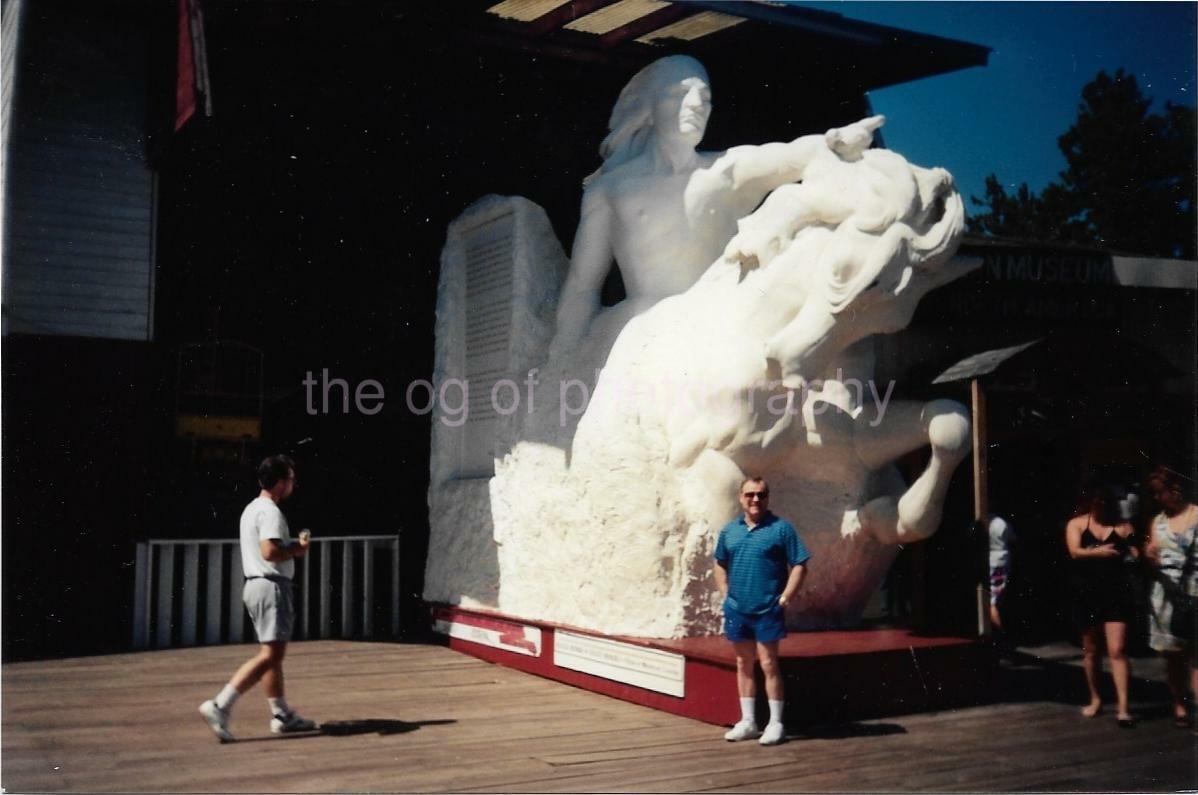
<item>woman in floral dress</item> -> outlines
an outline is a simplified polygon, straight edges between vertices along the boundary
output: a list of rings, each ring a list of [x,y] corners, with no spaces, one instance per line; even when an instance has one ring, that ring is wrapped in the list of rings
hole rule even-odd
[[[1159,465],[1149,476],[1147,482],[1150,491],[1162,511],[1153,519],[1145,556],[1155,570],[1150,599],[1150,646],[1165,657],[1167,680],[1172,695],[1175,724],[1180,728],[1192,726],[1192,720],[1186,708],[1186,675],[1188,671],[1190,692],[1198,696],[1198,669],[1195,665],[1195,644],[1192,631],[1189,638],[1177,637],[1172,626],[1175,606],[1182,594],[1198,595],[1198,507],[1187,497],[1183,478],[1176,471]]]

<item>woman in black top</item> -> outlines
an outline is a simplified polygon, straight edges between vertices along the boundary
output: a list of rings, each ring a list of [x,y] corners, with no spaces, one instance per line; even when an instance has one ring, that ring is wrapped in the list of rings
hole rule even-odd
[[[1083,648],[1083,665],[1091,702],[1081,711],[1084,717],[1094,717],[1100,713],[1102,703],[1098,688],[1100,634],[1104,636],[1117,698],[1117,721],[1121,727],[1129,728],[1135,724],[1128,708],[1129,665],[1126,654],[1127,627],[1135,612],[1133,563],[1139,553],[1133,541],[1133,526],[1121,517],[1117,494],[1091,479],[1084,487],[1079,505],[1080,513],[1072,518],[1066,526],[1066,540],[1073,567],[1071,582],[1075,599],[1075,620],[1081,633]]]

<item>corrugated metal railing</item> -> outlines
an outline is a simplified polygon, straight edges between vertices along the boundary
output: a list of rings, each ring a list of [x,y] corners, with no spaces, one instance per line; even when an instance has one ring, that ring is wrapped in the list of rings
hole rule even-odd
[[[157,539],[137,544],[133,634],[134,649],[250,642],[254,636],[242,602],[243,573],[238,539],[202,539],[180,540]],[[314,539],[307,555],[296,560],[295,589],[296,624],[293,639],[336,638],[359,639],[399,635],[399,536],[349,536]]]

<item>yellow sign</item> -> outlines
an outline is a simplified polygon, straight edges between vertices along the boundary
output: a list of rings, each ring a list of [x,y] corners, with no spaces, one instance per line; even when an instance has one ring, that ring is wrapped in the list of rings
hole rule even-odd
[[[181,414],[176,417],[176,436],[183,438],[212,439],[234,441],[250,440],[257,441],[261,436],[261,420],[253,417],[217,416]]]

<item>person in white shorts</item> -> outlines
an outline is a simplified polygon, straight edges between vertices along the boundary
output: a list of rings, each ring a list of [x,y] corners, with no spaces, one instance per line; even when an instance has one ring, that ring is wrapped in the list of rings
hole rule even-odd
[[[263,681],[271,712],[270,731],[276,734],[311,731],[317,726],[290,709],[284,697],[283,658],[292,629],[294,612],[292,594],[293,560],[306,554],[310,543],[305,533],[296,541],[291,541],[287,522],[277,504],[292,495],[297,483],[294,464],[287,456],[277,455],[265,459],[257,470],[261,493],[243,511],[240,521],[240,547],[245,581],[243,599],[261,645],[257,654],[242,665],[215,698],[202,703],[198,710],[222,743],[234,739],[228,728],[231,709],[237,698],[259,681]]]

